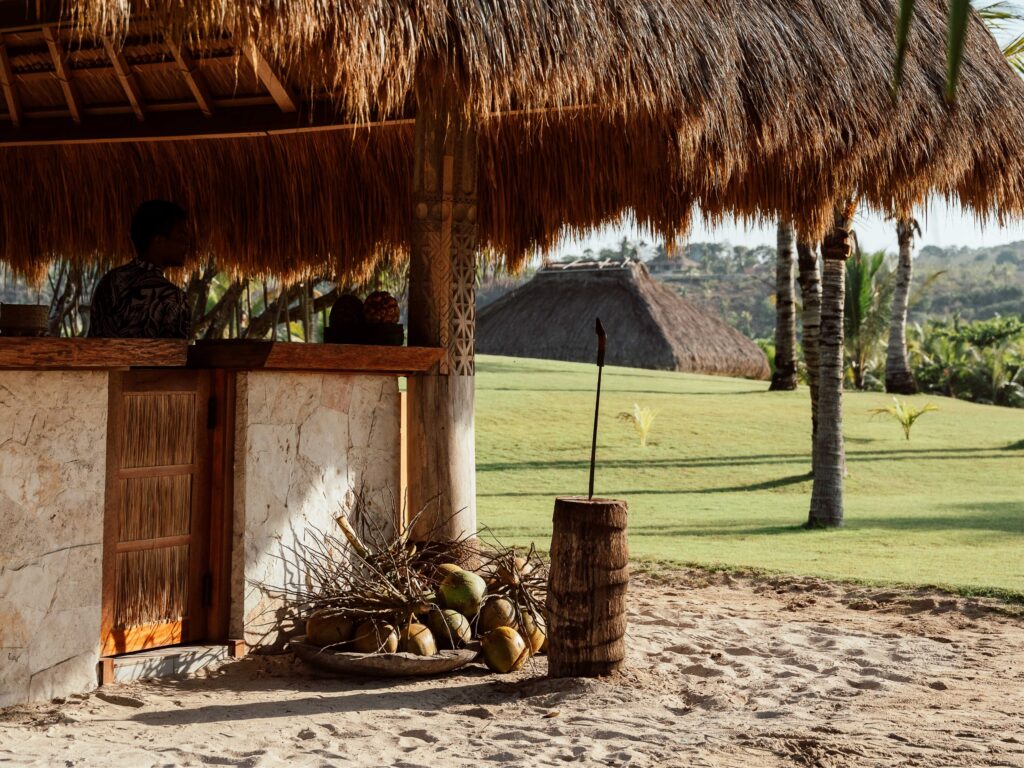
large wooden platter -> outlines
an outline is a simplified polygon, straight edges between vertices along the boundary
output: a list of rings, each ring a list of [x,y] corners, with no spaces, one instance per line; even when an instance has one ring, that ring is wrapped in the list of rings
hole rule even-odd
[[[289,642],[288,648],[307,664],[321,670],[341,674],[381,677],[427,676],[449,672],[459,668],[474,660],[477,654],[476,650],[466,649],[441,651],[433,656],[422,656],[406,653],[365,654],[335,651],[307,643],[304,636],[298,636]]]

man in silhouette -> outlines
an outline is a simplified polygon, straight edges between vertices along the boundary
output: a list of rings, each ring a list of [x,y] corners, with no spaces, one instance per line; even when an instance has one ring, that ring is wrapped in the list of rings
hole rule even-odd
[[[152,200],[142,204],[134,214],[131,224],[131,238],[137,255],[132,261],[108,272],[98,284],[92,302],[89,336],[103,338],[159,338],[186,339],[190,337],[191,313],[184,292],[164,276],[163,269],[184,266],[191,246],[186,212],[176,204],[161,200]]]

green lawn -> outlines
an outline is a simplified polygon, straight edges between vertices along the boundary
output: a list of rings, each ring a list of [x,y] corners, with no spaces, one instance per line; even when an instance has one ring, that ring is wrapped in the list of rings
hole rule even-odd
[[[794,393],[768,393],[763,382],[618,368],[605,369],[596,494],[627,499],[630,507],[630,549],[634,557],[676,562],[750,567],[843,579],[948,586],[962,591],[1005,592],[1024,597],[1024,411],[978,405],[932,396],[911,398],[915,403],[934,402],[941,410],[922,416],[907,443],[896,421],[870,416],[869,408],[891,404],[889,395],[849,392],[844,399],[849,476],[846,485],[846,527],[839,531],[803,531],[809,503],[809,400],[806,388]],[[554,495],[586,493],[596,367],[583,365],[480,355],[477,372],[477,487],[479,520],[507,542],[548,545]],[[658,412],[645,450],[629,426],[614,417],[636,402]]]

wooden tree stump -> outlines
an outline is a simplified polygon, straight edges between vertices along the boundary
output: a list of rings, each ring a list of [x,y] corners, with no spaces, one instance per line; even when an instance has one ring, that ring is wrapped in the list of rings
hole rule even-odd
[[[555,500],[547,608],[549,677],[585,676],[590,677],[607,674],[621,667],[625,657],[625,634],[627,622],[625,601],[629,578],[626,503],[619,500],[560,497]]]

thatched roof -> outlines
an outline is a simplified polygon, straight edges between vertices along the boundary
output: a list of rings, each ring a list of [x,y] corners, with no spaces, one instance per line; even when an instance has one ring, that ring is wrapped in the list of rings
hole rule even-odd
[[[54,254],[119,259],[129,251],[124,225],[137,202],[152,196],[174,197],[193,211],[202,244],[228,266],[259,271],[364,268],[379,252],[407,247],[412,118],[439,92],[480,125],[481,235],[485,244],[515,262],[533,248],[549,246],[565,228],[579,232],[633,210],[639,223],[669,238],[685,230],[695,209],[707,216],[792,217],[808,237],[822,233],[835,201],[855,191],[878,209],[903,211],[934,194],[955,198],[980,215],[1017,216],[1024,208],[1024,87],[979,19],[973,16],[957,105],[943,102],[946,0],[918,0],[904,87],[895,107],[890,94],[896,0],[243,0],[0,0],[0,179],[0,258],[26,271]]]
[[[596,358],[595,316],[600,318],[609,336],[607,362],[612,365],[766,379],[770,376],[767,360],[758,346],[711,312],[699,308],[662,283],[651,278],[645,266],[637,262],[614,263],[582,262],[541,268],[534,278],[478,312],[476,348],[479,353],[592,363]]]

